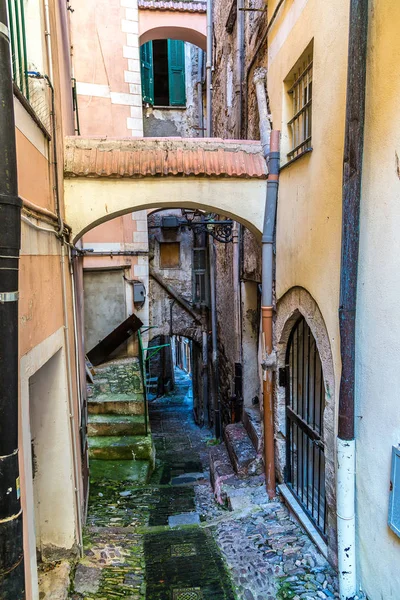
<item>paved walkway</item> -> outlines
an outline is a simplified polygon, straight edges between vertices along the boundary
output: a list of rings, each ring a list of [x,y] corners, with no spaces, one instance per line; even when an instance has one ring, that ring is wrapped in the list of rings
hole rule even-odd
[[[253,492],[252,503],[240,511],[230,512],[215,503],[209,481],[207,457],[212,434],[195,426],[192,414],[188,380],[183,373],[178,373],[175,393],[150,403],[150,417],[157,458],[155,470],[149,483],[141,481],[139,476],[129,479],[115,471],[92,483],[87,527],[85,534],[85,555],[76,568],[70,600],[111,600],[123,598],[133,600],[283,600],[287,598],[298,600],[333,598],[337,596],[335,575],[327,563],[281,504],[268,504],[262,488]]]

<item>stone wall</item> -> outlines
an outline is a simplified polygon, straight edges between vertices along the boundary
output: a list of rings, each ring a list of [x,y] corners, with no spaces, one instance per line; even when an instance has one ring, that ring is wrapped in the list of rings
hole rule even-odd
[[[213,87],[213,132],[215,136],[225,138],[259,139],[259,121],[255,90],[252,80],[255,68],[267,66],[267,48],[263,38],[267,22],[267,14],[256,10],[239,13],[237,0],[214,0],[214,35],[215,43],[213,60],[214,64]],[[224,423],[231,419],[230,401],[234,391],[235,362],[239,359],[243,368],[243,401],[245,406],[251,406],[256,399],[261,397],[258,352],[258,340],[260,321],[260,295],[258,285],[261,281],[261,245],[248,230],[243,227],[241,234],[241,258],[240,262],[241,294],[241,357],[235,357],[235,340],[233,286],[233,256],[232,245],[216,244],[217,264],[217,287],[219,351],[219,368],[220,390]],[[238,69],[237,61],[238,45],[238,23],[244,18],[244,56],[242,72]],[[264,9],[265,0],[251,0],[245,7],[252,9]],[[239,126],[240,90],[242,94],[242,124]]]
[[[207,326],[207,311],[202,315],[201,311],[193,307],[192,296],[192,252],[194,241],[194,235],[192,231],[185,227],[177,229],[165,229],[161,227],[161,220],[163,216],[175,216],[182,219],[181,210],[171,210],[155,212],[148,217],[150,274],[154,273],[155,277],[150,277],[149,289],[151,337],[150,346],[154,345],[155,341],[165,340],[159,343],[169,343],[171,336],[175,335],[185,337],[196,343],[196,361],[200,366],[196,365],[194,380],[194,402],[197,408],[197,417],[202,420],[206,411],[203,386],[200,385],[202,374],[202,332]],[[167,360],[167,350],[151,359],[151,376],[159,378],[157,393],[161,394],[173,386],[174,377],[172,361]],[[164,268],[161,263],[161,244],[179,242],[179,266],[172,268]],[[167,288],[171,289],[190,309],[185,309],[180,302],[169,293]]]
[[[239,234],[240,256],[239,262],[240,282],[240,313],[239,317],[240,327],[240,348],[238,352],[237,348],[235,322],[234,281],[233,264],[233,244],[216,243],[216,283],[218,324],[219,374],[219,389],[222,412],[222,417],[224,425],[238,417],[238,413],[232,403],[235,392],[235,363],[241,364],[243,374],[242,399],[244,406],[250,406],[261,396],[259,372],[258,343],[260,320],[260,297],[259,284],[261,280],[261,246],[250,231],[241,226]]]
[[[259,139],[258,113],[254,86],[252,80],[254,69],[258,67],[267,67],[267,49],[266,42],[262,43],[267,21],[267,13],[256,11],[244,11],[244,35],[245,43],[242,73],[243,87],[242,91],[243,103],[242,115],[243,119],[241,132],[238,127],[238,114],[240,82],[241,77],[236,64],[238,24],[237,12],[237,0],[214,0],[214,37],[215,41],[214,64],[213,93],[213,121],[214,135],[219,137],[234,138]],[[266,0],[251,0],[245,8],[256,9],[264,9]]]

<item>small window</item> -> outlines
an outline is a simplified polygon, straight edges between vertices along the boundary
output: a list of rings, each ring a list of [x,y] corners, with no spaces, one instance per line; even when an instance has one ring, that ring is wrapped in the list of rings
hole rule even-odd
[[[288,122],[289,134],[291,141],[291,148],[287,155],[289,161],[311,149],[312,111],[312,89],[313,67],[313,42],[311,42],[288,76],[285,82],[288,87],[288,93],[291,97],[292,104],[291,117]]]
[[[185,73],[185,49],[184,42],[179,40],[157,40],[144,44],[141,48],[141,68],[143,103],[159,106],[186,106]]]
[[[160,269],[176,268],[180,268],[180,242],[161,242],[160,245]]]
[[[193,303],[200,305],[208,305],[209,296],[208,289],[209,291],[207,264],[207,247],[202,248],[193,248]]]
[[[23,0],[8,0],[8,12],[9,24],[11,43],[13,80],[15,84],[24,96],[29,100],[28,66],[27,53],[27,47],[25,25],[25,9]]]

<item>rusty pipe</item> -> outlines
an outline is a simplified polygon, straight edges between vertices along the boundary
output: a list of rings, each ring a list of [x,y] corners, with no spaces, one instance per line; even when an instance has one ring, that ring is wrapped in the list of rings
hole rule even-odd
[[[267,194],[262,243],[262,329],[265,352],[267,357],[273,353],[273,285],[274,253],[273,249],[279,177],[279,146],[280,132],[275,130],[270,133],[270,148],[267,156],[268,170]],[[267,494],[271,500],[276,496],[275,464],[274,429],[273,394],[274,378],[272,366],[265,368],[263,379],[263,413],[264,435],[264,457]]]
[[[275,227],[279,177],[280,155],[280,132],[276,130],[269,131],[267,98],[266,97],[266,70],[257,68],[254,78],[256,90],[260,122],[260,134],[264,155],[268,165],[268,178],[262,242],[262,328],[263,344],[266,358],[271,357],[273,350],[273,291]],[[264,436],[264,457],[267,494],[271,500],[276,496],[274,431],[273,396],[274,377],[272,361],[265,361],[265,369],[263,375],[263,414]]]
[[[267,369],[264,373],[263,382],[263,414],[264,436],[264,452],[265,472],[267,492],[270,499],[274,498],[276,494],[275,485],[276,485],[275,476],[275,460],[274,437],[273,395],[273,373],[271,369]],[[267,307],[262,306],[262,332],[264,345],[266,354],[271,354],[272,350],[272,330],[273,306]]]

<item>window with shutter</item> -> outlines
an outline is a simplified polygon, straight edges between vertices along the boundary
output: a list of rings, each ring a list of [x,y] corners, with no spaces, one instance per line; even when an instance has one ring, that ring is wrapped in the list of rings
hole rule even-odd
[[[185,75],[185,53],[184,42],[179,40],[168,40],[168,56],[169,78],[169,90],[170,106],[185,106],[186,102]]]
[[[143,102],[153,105],[154,103],[154,85],[153,62],[153,46],[152,42],[148,42],[142,45],[140,50],[141,56],[141,69],[142,91]]]
[[[193,248],[193,303],[208,306],[209,302],[209,292],[207,268],[207,247],[202,248]]]
[[[143,102],[153,105],[160,106],[186,106],[185,67],[185,45],[183,41],[179,40],[156,40],[145,44],[141,48],[141,65]]]

